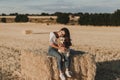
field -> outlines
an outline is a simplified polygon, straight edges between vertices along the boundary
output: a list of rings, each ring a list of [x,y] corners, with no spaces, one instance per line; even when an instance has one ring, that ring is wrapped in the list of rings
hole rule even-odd
[[[83,51],[88,52],[93,55],[95,56],[95,58],[97,65],[97,71],[96,80],[120,80],[120,38],[120,27],[109,27],[101,26],[103,27],[98,26],[94,27],[95,26],[89,26],[71,25],[60,25],[56,24],[54,25],[50,25],[35,23],[11,23],[3,24],[5,23],[0,23],[0,73],[1,73],[0,75],[5,73],[2,73],[2,69],[3,71],[7,69],[8,69],[12,71],[16,70],[20,71],[19,67],[19,63],[18,66],[14,68],[13,69],[11,65],[15,66],[17,62],[18,64],[19,62],[19,59],[20,51],[25,50],[36,50],[36,49],[41,51],[41,53],[43,53],[47,51],[49,43],[48,41],[49,39],[49,32],[54,31],[56,31],[62,28],[62,27],[66,27],[70,30],[71,34],[72,42],[73,44],[71,48],[75,50]],[[26,30],[32,30],[32,33],[30,34],[25,34],[24,31]],[[15,55],[15,59],[9,58],[9,56]],[[14,52],[10,54],[9,54],[8,50],[10,50]],[[4,65],[7,61],[8,64]],[[11,66],[7,67],[5,66],[9,65]],[[12,60],[16,60],[17,61],[12,61]],[[6,77],[8,75],[7,73]],[[19,58],[16,58],[17,57]]]

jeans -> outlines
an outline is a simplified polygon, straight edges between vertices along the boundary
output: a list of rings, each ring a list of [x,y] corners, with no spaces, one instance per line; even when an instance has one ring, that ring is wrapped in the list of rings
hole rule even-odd
[[[71,60],[69,55],[69,58],[66,54],[62,54],[58,52],[58,50],[50,46],[49,45],[48,54],[51,56],[53,56],[57,58],[57,63],[58,69],[62,71],[64,64],[66,69],[67,67],[69,70],[70,64],[71,61],[69,60]],[[64,61],[61,60],[64,58]]]

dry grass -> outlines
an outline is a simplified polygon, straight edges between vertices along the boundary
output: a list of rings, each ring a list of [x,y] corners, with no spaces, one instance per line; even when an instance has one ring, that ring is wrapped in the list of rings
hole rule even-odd
[[[120,27],[109,27],[101,26],[103,27],[83,26],[76,26],[58,25],[51,25],[31,23],[11,23],[3,24],[5,23],[0,23],[0,46],[3,46],[20,50],[40,50],[39,54],[40,53],[43,53],[47,51],[48,45],[49,36],[49,32],[58,30],[63,27],[68,27],[71,33],[72,41],[73,45],[72,48],[76,50],[85,51],[90,53],[96,56],[95,59],[98,64],[97,63],[98,69],[96,79],[99,80],[115,80],[116,78],[120,78],[120,68],[119,70],[120,62],[120,36],[119,31],[120,33]],[[20,32],[23,31],[25,31],[23,30],[31,30],[37,34],[24,35]],[[1,55],[4,51],[4,49],[1,49],[0,54]],[[112,66],[112,68],[107,68],[110,66]],[[101,77],[104,75],[104,76],[102,79]],[[1,65],[1,60],[0,63]],[[103,72],[104,71],[106,72]]]
[[[21,23],[15,23],[17,24],[11,23],[7,23],[9,24],[0,24],[0,46],[1,44],[3,45],[12,46],[22,48],[31,48],[28,46],[33,45],[33,47],[31,46],[33,48],[38,48],[47,49],[48,44],[49,34],[50,31],[54,31],[58,30],[63,27],[68,27],[70,29],[71,33],[72,40],[73,46],[72,48],[80,50],[82,50],[90,52],[95,55],[96,55],[96,61],[99,62],[107,61],[115,59],[117,60],[117,53],[119,53],[120,47],[120,37],[119,31],[120,33],[120,28],[118,27],[97,27],[75,26],[57,25],[51,25],[47,26],[46,24],[38,24],[32,23],[34,24],[29,23],[25,24]],[[30,30],[34,32],[36,34],[26,35],[28,36],[22,35],[21,31],[25,31],[26,30]],[[108,58],[108,59],[105,57],[106,55]],[[116,57],[115,55],[116,53]]]

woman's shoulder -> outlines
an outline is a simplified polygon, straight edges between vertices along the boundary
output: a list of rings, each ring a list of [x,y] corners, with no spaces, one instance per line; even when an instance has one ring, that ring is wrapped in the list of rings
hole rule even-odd
[[[55,36],[55,33],[54,32],[50,32],[50,36]]]
[[[54,34],[54,32],[50,32],[50,34]]]
[[[50,32],[50,35],[55,35],[54,32]]]

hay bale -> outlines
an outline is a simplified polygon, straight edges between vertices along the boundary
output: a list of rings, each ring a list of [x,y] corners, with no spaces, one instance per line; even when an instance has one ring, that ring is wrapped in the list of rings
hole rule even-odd
[[[58,72],[56,58],[52,57],[47,57],[47,55],[43,54],[37,54],[29,52],[24,52],[23,54],[22,52],[21,59],[21,70],[22,70],[21,72],[25,79],[26,80],[60,80],[59,78],[59,74]],[[82,54],[84,55],[80,55],[73,57],[71,68],[71,69],[73,73],[73,77],[71,78],[66,79],[68,80],[94,80],[96,72],[96,66],[95,61],[92,55],[88,54]]]
[[[25,30],[21,33],[26,34],[32,34],[34,32],[31,30]]]

